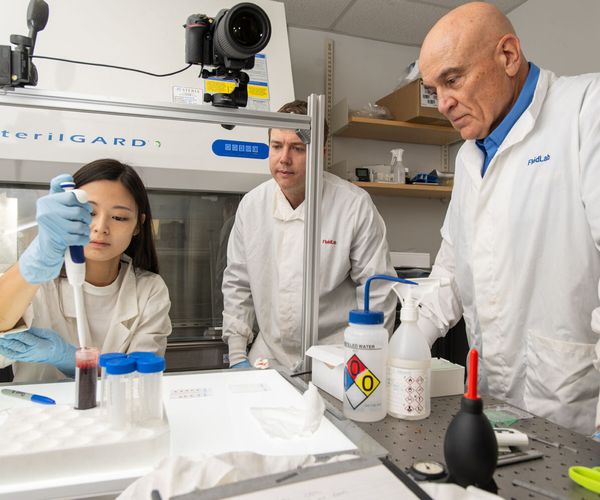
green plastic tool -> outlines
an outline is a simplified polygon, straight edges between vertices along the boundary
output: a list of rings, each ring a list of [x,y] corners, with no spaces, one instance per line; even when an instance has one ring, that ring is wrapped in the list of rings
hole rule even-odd
[[[582,466],[573,466],[569,468],[569,477],[575,482],[585,488],[593,492],[600,494],[600,467],[595,467],[591,468]]]

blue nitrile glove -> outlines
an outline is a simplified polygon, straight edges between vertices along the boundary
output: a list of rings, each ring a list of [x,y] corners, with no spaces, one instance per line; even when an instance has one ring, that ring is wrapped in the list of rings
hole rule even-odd
[[[85,246],[89,241],[89,226],[91,222],[91,207],[88,203],[82,204],[78,202],[73,192],[63,192],[60,186],[61,182],[73,180],[72,176],[64,174],[52,179],[50,193],[37,201],[36,219],[38,224],[38,234],[19,259],[19,270],[26,281],[32,284],[38,284],[49,281],[57,277],[63,264],[66,248],[75,245]]]
[[[69,377],[73,377],[75,372],[75,357],[76,347],[68,343],[58,334],[54,330],[32,327],[28,331],[9,334],[11,333],[0,336],[0,355],[16,361],[31,362],[39,362],[51,364]]]
[[[251,368],[251,366],[248,360],[249,359],[246,359],[242,361],[237,363],[237,364],[230,366],[230,369]]]

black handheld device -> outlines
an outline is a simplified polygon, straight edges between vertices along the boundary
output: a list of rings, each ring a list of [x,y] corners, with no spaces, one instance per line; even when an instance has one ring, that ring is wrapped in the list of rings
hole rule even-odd
[[[14,49],[11,45],[0,45],[0,86],[5,87],[21,87],[27,85],[36,86],[38,80],[37,69],[31,60],[34,50],[38,32],[43,30],[46,26],[49,14],[49,8],[47,4],[44,0],[30,0],[27,12],[27,23],[29,31],[27,36],[11,34],[10,39],[11,44],[15,45]]]

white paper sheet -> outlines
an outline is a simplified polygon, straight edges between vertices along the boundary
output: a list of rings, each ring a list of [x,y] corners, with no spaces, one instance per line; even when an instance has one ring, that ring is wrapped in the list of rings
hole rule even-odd
[[[359,500],[371,499],[384,500],[396,500],[400,499],[407,500],[419,498],[384,465],[378,465],[369,468],[346,472],[277,487],[236,496],[240,500],[326,500],[330,499]]]
[[[318,454],[357,449],[355,445],[327,419],[323,419],[321,426],[312,437],[285,439],[269,437],[250,413],[250,408],[265,407],[296,407],[303,408],[302,395],[275,370],[257,370],[241,371],[233,370],[226,372],[184,375],[165,377],[165,401],[171,428],[172,453],[184,455],[193,458],[200,453],[216,454],[231,451],[251,451],[267,455]],[[203,393],[205,397],[169,399],[171,395],[183,391]]]

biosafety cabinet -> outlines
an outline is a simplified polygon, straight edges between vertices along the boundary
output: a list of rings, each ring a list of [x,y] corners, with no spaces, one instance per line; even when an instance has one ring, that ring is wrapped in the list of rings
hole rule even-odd
[[[169,288],[172,302],[171,317],[174,328],[169,344],[170,367],[180,369],[217,368],[223,366],[226,349],[220,338],[222,303],[220,284],[226,260],[226,243],[241,195],[269,178],[267,129],[239,125],[230,130],[217,125],[177,119],[99,114],[90,110],[70,111],[19,106],[1,106],[0,112],[0,273],[13,264],[35,235],[35,200],[46,192],[50,178],[60,173],[72,173],[85,163],[100,158],[115,158],[135,167],[148,187],[155,225],[161,273]],[[171,3],[158,0],[103,0],[46,0],[49,6],[48,24],[37,36],[34,55],[132,68],[162,74],[185,68],[185,22],[189,15],[199,13],[214,17],[222,9],[228,9],[241,2],[226,0],[180,0]],[[108,103],[129,102],[191,106],[203,106],[203,93],[217,91],[222,82],[200,78],[198,65],[177,74],[161,78],[115,69],[34,58],[40,81],[30,92],[72,96],[88,95]],[[294,97],[284,4],[267,0],[254,0],[268,15],[272,29],[270,43],[256,57],[255,67],[249,71],[248,110],[274,111]],[[14,0],[0,7],[0,45],[9,45],[10,34],[27,34],[26,16],[29,0]]]

